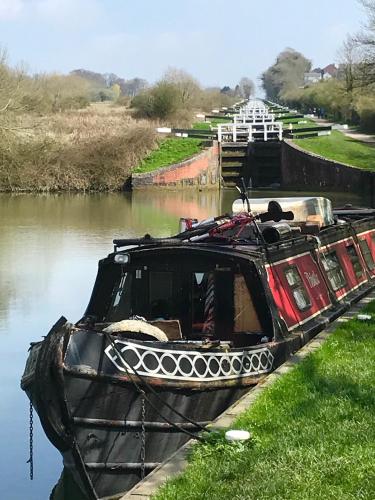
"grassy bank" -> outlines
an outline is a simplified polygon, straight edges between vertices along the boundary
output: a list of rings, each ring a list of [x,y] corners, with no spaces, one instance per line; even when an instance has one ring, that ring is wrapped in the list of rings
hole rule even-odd
[[[293,130],[304,128],[315,127],[318,125],[314,121],[308,118],[295,118],[291,119],[282,121],[283,123],[283,128],[286,129],[290,128],[290,126],[291,126]]]
[[[331,136],[326,136],[301,139],[295,139],[294,141],[299,147],[322,156],[326,158],[368,170],[375,170],[375,147],[369,144],[366,144],[350,138],[338,131],[332,131]]]
[[[152,171],[165,166],[180,162],[200,152],[203,148],[202,139],[169,137],[160,141],[159,148],[152,151],[137,167],[133,169],[133,173],[144,173]]]
[[[228,444],[220,434],[205,444],[196,445],[187,470],[183,475],[167,483],[154,498],[158,500],[173,500],[177,498],[207,500],[226,499],[230,500],[255,499],[370,499],[374,498],[375,470],[375,399],[373,385],[375,378],[375,320],[365,323],[353,320],[338,328],[320,350],[309,356],[293,370],[280,379],[262,394],[253,406],[238,419],[233,427],[250,430],[254,437],[249,444]],[[375,302],[366,309],[375,316]]]
[[[192,128],[195,129],[206,130],[210,130],[215,127],[216,127],[220,124],[225,123],[230,123],[234,120],[230,117],[224,119],[224,118],[211,119],[210,121],[204,122],[196,122],[192,124]]]
[[[111,191],[121,189],[125,181],[130,175],[132,168],[140,163],[147,154],[158,146],[158,141],[154,123],[143,120],[133,120],[127,110],[107,105],[97,105],[82,110],[39,116],[31,114],[17,116],[12,125],[14,130],[0,136],[0,191],[18,192],[23,191]]]

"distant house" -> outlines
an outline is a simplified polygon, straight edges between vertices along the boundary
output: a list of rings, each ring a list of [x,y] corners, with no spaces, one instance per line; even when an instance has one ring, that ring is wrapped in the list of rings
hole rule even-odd
[[[323,78],[327,79],[330,78],[337,78],[338,72],[338,68],[334,63],[330,63],[332,64],[327,65],[323,70],[324,73]]]
[[[319,72],[307,72],[305,73],[304,74],[304,84],[307,85],[318,82],[319,81],[322,79],[322,74]]]
[[[323,68],[318,67],[313,69],[311,72],[304,73],[304,84],[309,85],[317,82],[321,80],[327,80],[331,78],[337,78],[339,69],[334,63],[332,63]]]

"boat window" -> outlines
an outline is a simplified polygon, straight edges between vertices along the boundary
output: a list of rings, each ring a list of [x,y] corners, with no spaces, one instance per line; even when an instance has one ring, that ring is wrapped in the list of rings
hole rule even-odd
[[[150,271],[149,276],[149,295],[150,313],[152,319],[170,319],[172,313],[171,308],[173,300],[173,273],[165,271]]]
[[[119,319],[117,314],[120,313],[120,320],[124,317],[128,317],[131,313],[131,273],[126,272],[122,274],[122,275],[118,283],[115,287],[113,291],[113,300],[111,310],[111,320]]]
[[[336,291],[342,288],[346,285],[346,280],[338,258],[336,252],[332,251],[323,255],[322,263],[325,270],[327,274],[328,279],[334,291]]]
[[[359,243],[363,257],[367,265],[370,270],[374,269],[375,265],[369,246],[366,240],[367,239],[361,239],[360,238]]]
[[[356,277],[359,278],[363,275],[363,271],[361,263],[359,259],[359,257],[355,248],[354,244],[349,244],[346,248],[353,267]]]
[[[194,273],[194,276],[197,284],[200,285],[201,285],[203,279],[205,275],[206,274],[202,272],[200,273]]]
[[[299,272],[296,266],[289,266],[284,270],[285,276],[289,285],[292,290],[293,296],[295,300],[297,307],[302,311],[307,309],[311,307],[311,302],[308,294],[306,290]]]
[[[111,304],[106,317],[106,321],[117,321],[138,315],[149,321],[161,321],[167,322],[178,321],[179,337],[183,336],[190,339],[200,339],[204,337],[213,337],[217,339],[230,339],[235,332],[237,342],[242,333],[259,333],[263,331],[257,311],[258,306],[248,288],[248,283],[238,266],[228,265],[224,260],[217,262],[207,259],[197,258],[188,262],[175,261],[171,258],[167,260],[164,258],[148,260],[146,265],[130,267],[116,280],[112,294]]]

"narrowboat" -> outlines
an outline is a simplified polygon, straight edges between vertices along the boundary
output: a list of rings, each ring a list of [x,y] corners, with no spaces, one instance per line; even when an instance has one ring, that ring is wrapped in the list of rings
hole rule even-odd
[[[114,240],[114,251],[100,262],[91,298],[83,318],[73,325],[62,316],[43,340],[32,344],[21,384],[37,412],[45,432],[51,442],[62,453],[65,469],[71,472],[85,499],[98,499],[126,492],[189,439],[197,437],[207,424],[304,344],[373,288],[375,273],[375,210],[347,207],[334,211],[329,200],[323,197],[263,199],[249,200],[243,191],[233,205],[233,213],[200,222],[190,219],[181,219],[181,231],[171,238],[155,238],[147,234],[143,238]]]

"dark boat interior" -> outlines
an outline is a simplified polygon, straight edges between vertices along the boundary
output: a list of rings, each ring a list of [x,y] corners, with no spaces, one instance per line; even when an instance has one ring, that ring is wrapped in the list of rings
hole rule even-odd
[[[125,319],[141,317],[165,331],[169,340],[195,340],[226,341],[237,347],[256,344],[271,340],[264,334],[272,332],[272,322],[264,294],[264,289],[254,263],[248,259],[241,259],[209,252],[205,255],[189,250],[173,249],[173,253],[164,248],[151,253],[143,252],[129,252],[130,261],[126,266],[102,261],[94,291],[84,319],[102,323],[118,322]],[[106,303],[102,297],[111,297]]]

